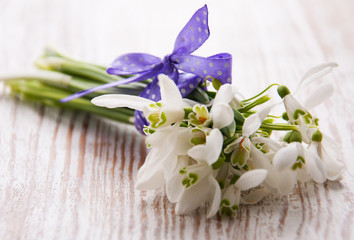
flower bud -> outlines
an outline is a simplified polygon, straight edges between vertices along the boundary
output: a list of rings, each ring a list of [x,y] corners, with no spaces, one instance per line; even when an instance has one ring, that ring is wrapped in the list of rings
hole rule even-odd
[[[290,92],[289,89],[285,86],[284,85],[280,85],[277,90],[278,93],[281,98],[283,98],[287,95],[291,93]]]

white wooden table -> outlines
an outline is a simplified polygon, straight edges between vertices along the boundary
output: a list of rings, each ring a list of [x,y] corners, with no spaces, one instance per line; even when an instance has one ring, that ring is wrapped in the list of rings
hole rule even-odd
[[[206,220],[204,208],[185,216],[175,216],[173,204],[169,203],[163,190],[151,192],[134,191],[135,176],[146,155],[144,137],[137,134],[133,128],[101,119],[84,113],[59,110],[33,103],[25,103],[8,96],[4,90],[0,96],[0,239],[277,239],[354,239],[354,158],[353,142],[354,114],[353,110],[354,66],[354,31],[353,24],[354,0],[251,1],[243,0],[231,1],[208,1],[211,37],[196,54],[206,56],[226,51],[233,55],[233,82],[250,95],[257,92],[273,82],[283,83],[294,89],[302,74],[309,68],[317,64],[328,61],[338,62],[340,67],[329,76],[335,84],[336,92],[333,97],[315,110],[322,129],[334,137],[341,147],[340,161],[346,164],[346,169],[342,182],[328,182],[323,185],[309,184],[300,185],[288,196],[280,198],[268,197],[257,205],[242,206],[236,219],[224,219],[217,217]],[[172,50],[175,38],[180,30],[196,10],[204,4],[200,1],[158,1],[30,0],[0,0],[0,72],[18,71],[34,69],[31,65],[46,44],[51,44],[81,59],[107,64],[120,54],[132,52],[146,52],[162,57]]]

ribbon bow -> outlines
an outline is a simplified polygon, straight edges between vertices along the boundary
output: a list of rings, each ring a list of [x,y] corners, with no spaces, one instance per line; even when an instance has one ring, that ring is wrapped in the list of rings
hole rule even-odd
[[[162,73],[167,75],[174,80],[184,98],[193,91],[203,79],[210,76],[219,80],[222,84],[231,83],[231,64],[232,58],[230,54],[226,53],[222,53],[205,58],[196,56],[190,54],[198,49],[208,39],[210,34],[208,24],[208,13],[207,4],[196,12],[180,32],[176,40],[173,52],[162,59],[152,55],[143,53],[132,53],[123,55],[115,59],[107,70],[108,74],[123,75],[135,75],[135,76],[115,82],[109,83],[79,92],[61,100],[63,102],[69,101],[95,91],[128,83],[145,80],[149,78],[153,78],[153,80],[139,96],[156,101],[161,100],[160,93],[158,84],[157,75]],[[135,111],[135,126],[141,133],[143,126],[148,124],[141,112]]]

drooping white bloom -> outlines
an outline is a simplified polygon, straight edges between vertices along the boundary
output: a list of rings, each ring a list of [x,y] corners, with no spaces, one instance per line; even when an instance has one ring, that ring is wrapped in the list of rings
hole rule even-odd
[[[171,202],[176,202],[176,214],[185,214],[195,209],[205,202],[209,202],[208,217],[214,216],[218,210],[220,202],[221,194],[220,186],[213,175],[213,169],[211,165],[218,160],[220,154],[222,149],[223,137],[219,129],[212,129],[206,137],[206,143],[197,145],[188,150],[188,155],[179,157],[178,162],[169,176],[166,175],[166,184],[167,196]]]
[[[298,142],[292,142],[285,147],[279,150],[275,155],[273,159],[273,164],[278,173],[279,180],[278,181],[278,189],[281,194],[286,194],[292,190],[297,180],[304,182],[311,180],[313,180],[318,183],[323,183],[327,178],[327,174],[326,169],[323,163],[317,154],[311,152],[304,148],[302,144]]]
[[[228,186],[223,195],[220,206],[220,214],[228,216],[235,216],[239,207],[241,199],[241,191],[245,191],[258,186],[264,181],[267,176],[268,172],[264,169],[258,169],[252,170],[244,173],[240,177],[235,183]]]
[[[330,97],[333,93],[333,86],[328,82],[322,83],[315,87],[311,93],[307,94],[307,96],[302,105],[295,96],[299,92],[300,88],[302,90],[316,80],[331,72],[334,67],[338,67],[336,63],[325,63],[327,64],[322,64],[311,69],[304,75],[297,89],[292,95],[286,87],[282,86],[278,87],[278,91],[283,100],[289,120],[292,124],[299,125],[299,131],[302,133],[304,142],[309,143],[312,133],[308,126],[312,125],[316,125],[316,118],[312,116],[308,110],[318,105],[323,102]]]
[[[262,122],[267,116],[273,106],[269,106],[254,114],[245,119],[242,130],[242,136],[238,138],[227,146],[224,151],[227,154],[232,152],[231,159],[231,163],[233,166],[237,166],[241,168],[245,165],[250,157],[252,149],[252,144],[250,140],[250,136],[256,132],[259,128],[261,126]]]
[[[141,111],[143,111],[145,117],[150,124],[151,128],[156,128],[170,125],[184,118],[184,107],[186,107],[186,104],[183,100],[180,92],[174,81],[164,74],[158,75],[159,83],[161,94],[161,101],[157,102],[147,99],[140,97],[128,95],[118,94],[108,94],[96,97],[91,102],[96,105],[109,108],[126,107]]]
[[[314,155],[318,155],[322,161],[325,167],[327,175],[327,178],[332,181],[336,181],[340,180],[342,176],[342,172],[344,168],[344,164],[338,161],[337,159],[339,155],[338,153],[338,149],[339,149],[336,143],[328,136],[324,135],[324,136],[321,142],[316,141],[312,141],[308,147],[308,151],[312,153]]]
[[[192,143],[190,141],[191,136],[190,129],[186,128],[180,128],[177,123],[176,125],[157,129],[155,133],[148,136],[147,142],[151,146],[151,150],[148,154],[144,163],[138,172],[137,176],[136,189],[141,190],[151,190],[164,186],[166,175],[170,174],[170,169],[173,169],[176,164],[179,155],[186,155],[189,149],[193,147]]]

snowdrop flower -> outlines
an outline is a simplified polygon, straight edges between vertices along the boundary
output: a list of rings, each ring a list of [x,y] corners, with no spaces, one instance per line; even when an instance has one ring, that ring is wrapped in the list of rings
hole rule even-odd
[[[235,184],[230,185],[225,191],[222,198],[220,205],[220,214],[228,216],[235,216],[239,207],[241,200],[241,191],[245,191],[258,186],[264,181],[268,173],[265,169],[257,169],[253,170],[244,173],[240,177]]]
[[[279,150],[275,155],[273,159],[273,164],[276,170],[279,171],[278,189],[281,194],[285,194],[291,191],[297,180],[304,182],[308,181],[312,179],[318,183],[322,183],[326,181],[327,177],[327,173],[325,167],[323,163],[318,155],[306,150],[301,142],[292,142],[285,147]]]
[[[300,126],[300,130],[303,134],[304,142],[309,143],[309,141],[313,132],[309,131],[308,126],[313,125],[317,125],[316,118],[313,117],[308,110],[318,105],[324,101],[328,98],[333,94],[333,86],[327,82],[323,83],[316,87],[315,91],[308,95],[306,99],[302,105],[295,97],[298,91],[314,81],[331,72],[334,67],[338,67],[336,63],[327,63],[315,67],[309,70],[303,77],[300,83],[298,88],[293,95],[291,94],[288,88],[282,85],[278,87],[278,93],[281,98],[283,98],[283,102],[286,109],[287,115],[288,120],[292,123]]]
[[[150,124],[151,128],[156,128],[170,125],[184,118],[184,107],[187,105],[183,101],[181,94],[178,88],[172,79],[165,75],[161,74],[158,76],[161,94],[161,101],[157,102],[144,98],[135,96],[119,94],[108,94],[96,97],[91,102],[96,105],[109,108],[126,107],[141,111],[143,111],[144,115]]]
[[[318,155],[322,160],[325,167],[328,179],[332,181],[336,181],[341,179],[341,175],[344,168],[344,164],[343,164],[337,160],[338,155],[338,148],[336,144],[330,137],[325,135],[323,137],[321,131],[316,131],[312,136],[312,140],[308,148],[308,151],[315,155]]]
[[[171,202],[176,202],[176,214],[185,214],[195,209],[205,202],[209,202],[209,207],[207,217],[213,217],[217,212],[220,204],[221,194],[220,186],[213,175],[213,169],[211,165],[218,160],[220,154],[222,149],[223,137],[219,129],[213,129],[206,137],[206,143],[197,145],[188,150],[187,156],[179,157],[177,166],[174,169],[174,173],[167,176],[166,184],[167,196]]]
[[[175,125],[157,129],[154,133],[148,136],[147,142],[151,149],[146,158],[145,162],[139,170],[137,175],[137,179],[135,188],[139,190],[150,190],[162,187],[165,183],[165,179],[171,172],[171,171],[177,163],[178,156],[187,154],[189,149],[193,147],[193,145],[190,140],[192,135],[189,128],[180,128],[178,123]]]
[[[194,126],[199,127],[207,127],[211,121],[211,116],[208,109],[206,105],[195,104],[192,109],[192,113],[191,111],[188,115],[189,123]]]
[[[259,128],[263,121],[267,116],[273,106],[269,106],[254,114],[245,119],[242,130],[242,136],[238,138],[228,145],[226,147],[224,151],[227,155],[232,152],[231,159],[231,164],[240,168],[244,167],[249,159],[251,154],[252,144],[250,140],[250,136],[254,134]]]

